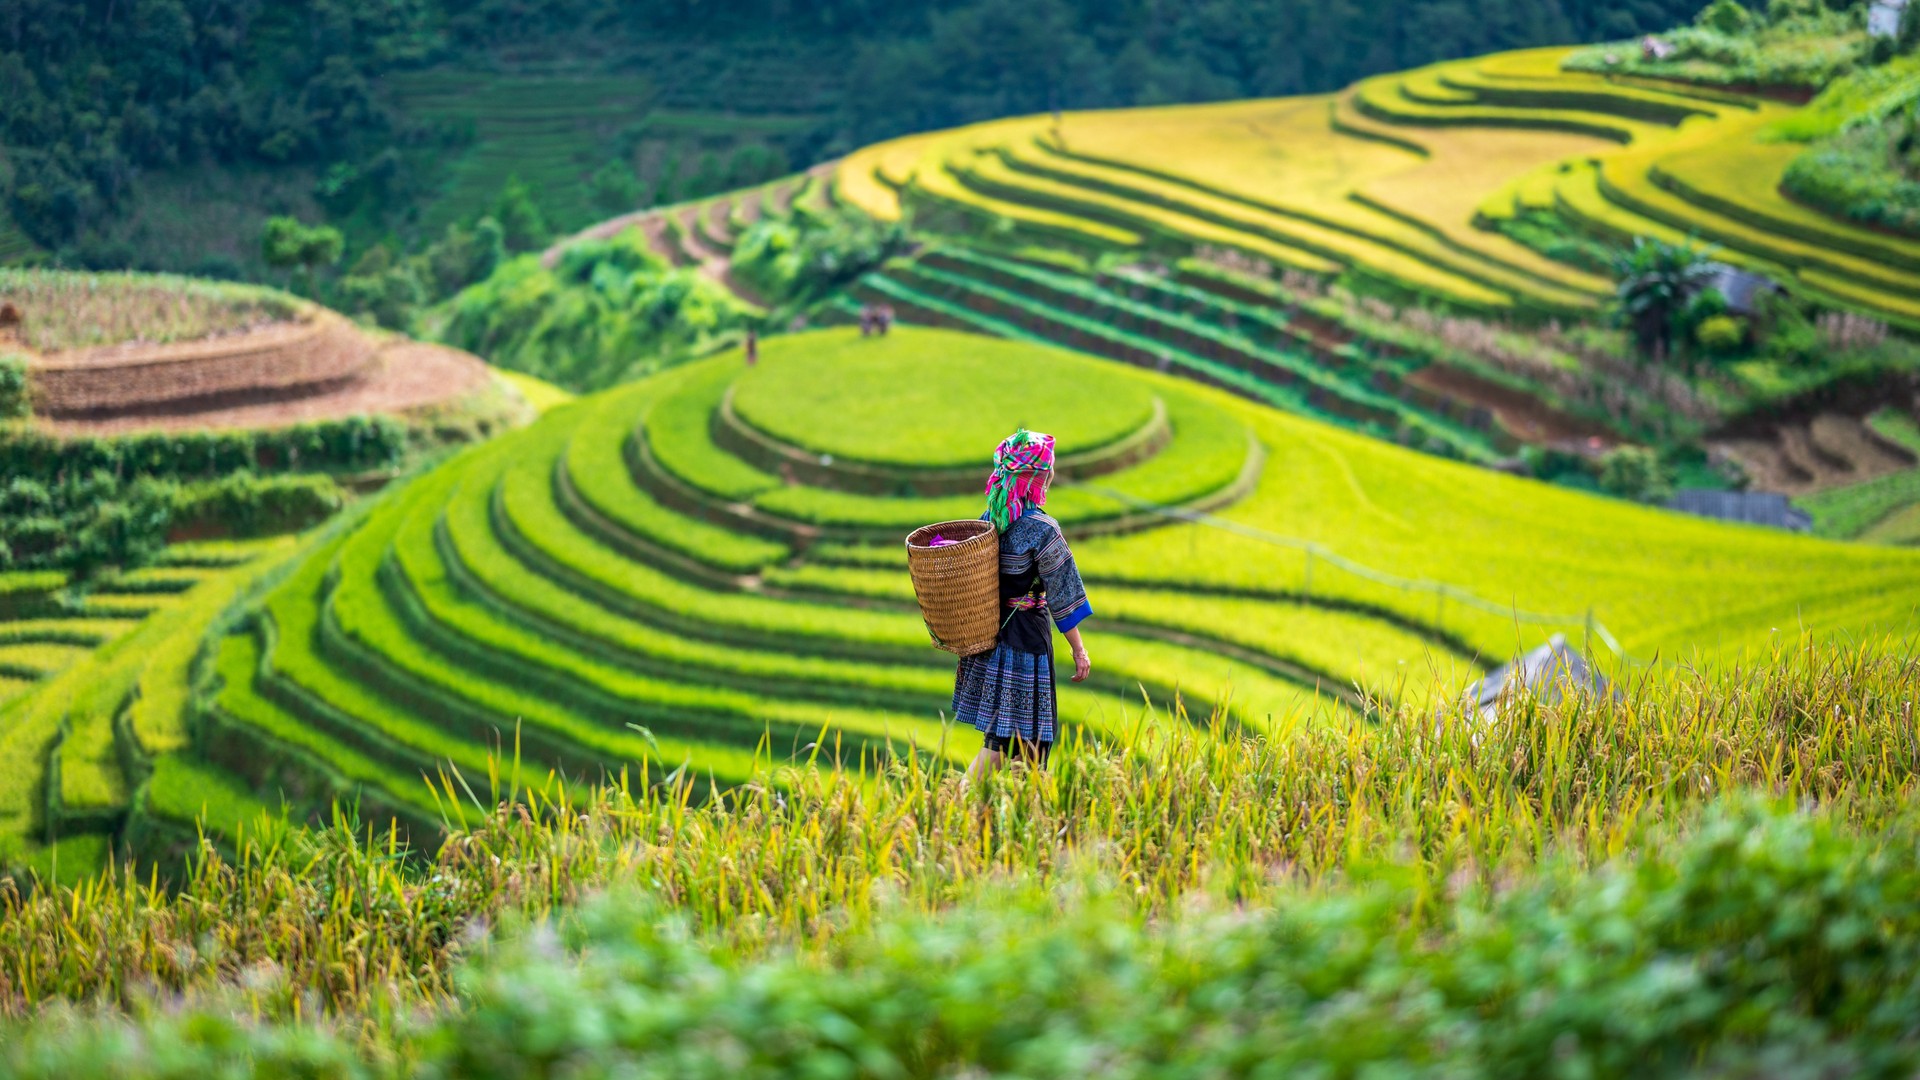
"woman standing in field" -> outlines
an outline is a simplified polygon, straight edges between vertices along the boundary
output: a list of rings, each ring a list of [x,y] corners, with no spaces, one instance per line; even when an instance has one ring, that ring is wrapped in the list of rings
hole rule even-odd
[[[1050,623],[1058,625],[1071,647],[1074,683],[1088,678],[1091,665],[1078,626],[1092,611],[1070,550],[1057,522],[1042,510],[1054,471],[1054,437],[1021,429],[998,446],[986,488],[988,507],[983,517],[999,532],[1000,596],[1007,611],[992,651],[959,659],[953,703],[954,715],[983,733],[985,744],[967,771],[975,779],[1000,766],[1010,753],[1037,767],[1044,767],[1056,735],[1056,696]]]

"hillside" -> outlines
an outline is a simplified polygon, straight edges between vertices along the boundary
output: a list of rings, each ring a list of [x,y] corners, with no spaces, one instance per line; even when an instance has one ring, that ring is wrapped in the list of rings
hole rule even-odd
[[[1002,0],[874,5],[856,0],[809,4],[611,5],[595,0],[559,0],[532,8],[490,0],[367,8],[246,0],[206,8],[157,0],[148,8],[49,6],[5,26],[0,45],[8,92],[0,97],[0,261],[44,259],[95,269],[164,270],[266,279],[255,241],[267,216],[288,213],[342,227],[349,239],[345,268],[376,247],[415,255],[497,209],[507,180],[524,180],[547,227],[570,232],[607,213],[670,203],[772,178],[877,138],[1057,105],[1092,107],[1328,90],[1366,74],[1519,44],[1600,40],[1664,26],[1689,5],[1671,0],[1499,5],[1472,15],[1437,0],[1394,0],[1389,16],[1426,32],[1370,41],[1372,14],[1286,0],[1119,12],[1063,0],[1009,7]],[[1277,62],[1301,41],[1315,43],[1297,62]]]
[[[974,484],[995,430],[1044,423],[1065,437],[1066,474],[1050,506],[1071,534],[1101,617],[1093,682],[1062,689],[1062,709],[1095,741],[1119,739],[1144,720],[1169,725],[1176,691],[1199,713],[1218,701],[1235,727],[1274,734],[1447,697],[1479,670],[1557,630],[1602,652],[1615,640],[1631,663],[1764,646],[1783,626],[1871,635],[1912,624],[1920,555],[1719,525],[1541,486],[1354,436],[1185,381],[1031,345],[905,327],[878,339],[840,328],[770,339],[751,370],[732,352],[572,402],[410,481],[315,540],[236,622],[223,616],[203,651],[191,704],[166,721],[198,734],[184,758],[128,727],[111,729],[118,756],[62,761],[59,790],[116,792],[104,805],[20,801],[36,774],[17,774],[10,829],[13,859],[34,851],[47,830],[78,837],[126,814],[125,835],[153,848],[183,836],[204,806],[222,829],[284,796],[301,809],[353,791],[365,813],[396,817],[416,844],[432,844],[456,808],[421,782],[448,769],[484,777],[489,753],[508,742],[528,766],[586,778],[645,759],[730,784],[745,780],[759,755],[872,760],[907,750],[953,759],[972,753],[968,738],[941,725],[952,676],[945,655],[928,648],[902,572],[898,537],[918,523],[978,513]],[[980,392],[1008,368],[1031,369],[1030,392],[1015,401]],[[49,699],[29,695],[6,711],[13,744]],[[12,751],[16,761],[45,761],[31,741]],[[184,639],[166,678],[185,679]]]

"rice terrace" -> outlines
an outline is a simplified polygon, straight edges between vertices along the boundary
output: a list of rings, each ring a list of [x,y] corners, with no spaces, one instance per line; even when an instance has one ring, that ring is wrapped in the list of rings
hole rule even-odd
[[[1535,0],[1095,6],[1073,0],[715,5],[137,1],[0,17],[0,1074],[11,1076],[1916,1076],[1920,1051],[1920,5],[1900,0]]]

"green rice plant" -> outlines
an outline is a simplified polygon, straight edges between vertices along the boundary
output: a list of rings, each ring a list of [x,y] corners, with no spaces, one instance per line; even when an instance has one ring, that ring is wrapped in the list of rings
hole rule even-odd
[[[782,604],[765,598],[711,591],[641,561],[623,558],[601,544],[585,546],[570,542],[579,534],[560,527],[566,517],[553,500],[549,458],[536,456],[515,461],[503,476],[495,502],[496,528],[519,559],[563,579],[586,596],[618,603],[623,612],[642,619],[657,618],[671,628],[718,642],[783,638],[785,649],[802,654],[889,656],[921,654],[925,632],[900,620],[864,612]]]
[[[648,542],[706,564],[745,573],[783,559],[790,551],[785,545],[723,529],[672,512],[634,484],[626,455],[627,440],[663,387],[650,381],[603,395],[565,411],[557,410],[534,427],[527,440],[551,441],[564,452],[564,475],[572,491],[591,509],[621,529]],[[551,475],[546,479],[550,490],[554,481]]]
[[[384,697],[405,699],[423,717],[438,714],[458,717],[466,729],[453,738],[469,754],[482,754],[489,740],[501,745],[518,724],[552,736],[565,746],[583,748],[575,768],[597,761],[636,761],[654,750],[684,763],[696,749],[701,751],[702,765],[734,778],[744,775],[747,755],[662,737],[657,740],[630,733],[618,724],[585,722],[571,711],[516,684],[511,667],[488,675],[451,666],[399,621],[373,577],[403,516],[396,508],[370,519],[364,531],[345,542],[324,596],[315,632],[320,655],[344,668],[351,686],[377,680]],[[408,501],[430,498],[444,478],[433,478],[408,494]],[[342,713],[356,717],[366,710],[342,702]],[[414,729],[423,734],[433,725],[422,723]]]
[[[298,715],[303,707],[329,710],[328,720],[350,719],[352,727],[368,729],[370,737],[352,731],[359,743],[384,749],[390,764],[419,777],[427,763],[442,762],[455,769],[482,775],[486,772],[486,745],[506,738],[500,731],[459,733],[375,691],[331,661],[318,648],[326,582],[347,539],[341,536],[309,555],[306,561],[279,583],[260,606],[261,630],[268,647],[261,652],[258,669],[247,677],[244,690],[228,685],[225,693],[265,698],[279,709]],[[393,793],[405,799],[422,793],[416,782]],[[222,696],[223,707],[232,708],[227,696]]]
[[[924,259],[914,270],[918,275],[925,266],[941,283],[966,286],[949,273],[978,279],[999,290],[1015,292],[1027,300],[1099,317],[1114,325],[1151,337],[1174,358],[1195,354],[1215,363],[1246,363],[1252,374],[1276,381],[1302,385],[1320,404],[1303,400],[1302,415],[1354,418],[1408,426],[1452,444],[1471,446],[1483,438],[1439,417],[1420,412],[1373,387],[1370,377],[1384,366],[1361,348],[1329,358],[1309,334],[1288,327],[1286,321],[1245,303],[1226,306],[1215,294],[1174,284],[1123,277],[1124,285],[1107,286],[1088,279],[983,256],[957,253],[941,256],[937,266]],[[1162,310],[1159,294],[1174,308],[1224,309],[1217,318],[1232,320],[1229,326],[1189,310]],[[1303,352],[1293,345],[1303,337],[1314,353]],[[1283,339],[1278,345],[1258,340],[1270,333]]]
[[[842,460],[920,468],[989,467],[994,445],[1020,425],[1056,435],[1062,453],[1083,453],[1116,443],[1142,428],[1154,414],[1154,393],[1139,381],[1082,355],[927,328],[869,339],[847,328],[769,340],[755,369],[715,368],[712,384],[732,383],[734,410],[745,422],[787,444]],[[718,406],[718,394],[708,394],[701,404]],[[938,425],[923,422],[932,414],[942,418]],[[1085,407],[1092,399],[1102,403],[1097,411]]]
[[[727,501],[745,501],[780,484],[779,480],[716,448],[711,433],[715,412],[742,370],[742,364],[730,355],[698,362],[658,389],[658,395],[635,427],[635,437],[644,438],[654,460],[682,481]],[[781,339],[774,339],[765,351],[772,353],[779,350]]]
[[[143,656],[138,678],[125,709],[126,734],[143,757],[150,759],[184,750],[191,738],[187,722],[192,703],[192,676],[194,664],[213,625],[226,610],[257,583],[286,564],[300,547],[285,537],[249,547],[256,560],[226,573],[210,575],[204,584],[184,598],[181,606],[168,614],[164,624],[142,648]]]
[[[169,754],[158,759],[141,797],[143,810],[156,813],[177,824],[199,828],[212,835],[242,839],[248,830],[279,819],[276,803],[268,803],[238,784],[232,775],[177,754]]]
[[[233,724],[254,734],[230,753],[248,758],[249,770],[267,775],[260,796],[270,803],[295,797],[298,804],[337,798],[358,800],[425,824],[458,818],[460,807],[436,803],[433,779],[421,771],[408,769],[330,737],[315,725],[261,695],[255,683],[262,667],[261,646],[250,633],[228,635],[215,643],[210,670],[220,685],[211,708],[202,718],[201,742],[214,754],[225,740],[218,729]],[[190,794],[165,786],[147,791],[146,810],[170,821],[192,822],[199,810]],[[289,772],[322,780],[321,791],[289,791],[277,781]],[[179,802],[168,801],[181,794],[187,797]]]
[[[938,741],[938,730],[912,718],[849,707],[827,710],[739,693],[722,686],[701,686],[613,668],[596,658],[505,621],[482,604],[454,594],[445,585],[444,568],[438,565],[431,539],[436,524],[433,514],[415,512],[394,535],[394,550],[425,616],[449,632],[467,640],[477,658],[488,657],[502,670],[516,673],[513,681],[534,684],[533,670],[552,673],[553,699],[578,712],[605,712],[604,702],[618,702],[614,711],[656,730],[676,731],[692,738],[709,731],[715,741],[726,741],[725,734],[747,732],[749,743],[765,730],[813,736],[828,728],[854,734],[883,736],[891,729],[902,739],[928,745]],[[342,582],[334,594],[336,606],[346,602],[357,581],[351,548],[341,564]],[[343,627],[353,629],[343,612]],[[426,494],[427,506],[438,500]]]
[[[1860,537],[1895,512],[1920,502],[1920,470],[1910,469],[1873,479],[1798,497],[1794,502],[1813,516],[1815,534],[1838,539],[1850,539]]]
[[[952,688],[945,673],[931,668],[825,659],[702,641],[623,614],[603,596],[581,595],[515,559],[492,531],[491,498],[471,495],[490,491],[505,460],[487,466],[478,463],[448,501],[433,538],[426,540],[411,529],[396,540],[395,549],[403,565],[414,559],[425,560],[427,544],[445,565],[450,584],[548,637],[563,640],[602,659],[654,674],[707,675],[782,696],[845,700],[917,695],[924,701]],[[595,542],[560,517],[545,539],[578,558],[596,547]],[[618,558],[606,553],[610,571],[619,565]]]
[[[0,670],[25,678],[41,678],[65,669],[91,652],[91,646],[73,643],[36,641],[0,644]]]

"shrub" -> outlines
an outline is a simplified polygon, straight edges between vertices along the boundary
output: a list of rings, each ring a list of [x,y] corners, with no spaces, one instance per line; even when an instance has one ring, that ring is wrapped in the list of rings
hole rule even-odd
[[[243,470],[213,482],[179,488],[173,499],[173,523],[180,527],[202,527],[236,537],[251,537],[303,530],[324,521],[342,507],[345,498],[337,484],[329,476],[312,474],[263,477]]]
[[[1716,0],[1702,11],[1696,20],[1700,24],[1724,35],[1740,35],[1749,31],[1753,23],[1753,15],[1744,5],[1735,0]]]
[[[1657,453],[1648,447],[1621,446],[1610,451],[1602,458],[1599,482],[1602,490],[1618,497],[1653,503],[1664,502],[1672,493],[1671,482]]]
[[[640,229],[632,229],[609,240],[571,244],[551,271],[530,255],[509,260],[483,281],[460,292],[441,308],[439,336],[450,344],[484,355],[499,366],[536,375],[574,390],[598,389],[623,379],[663,358],[700,350],[718,334],[741,324],[747,316],[727,288],[691,268],[673,268],[650,250]]]
[[[1694,335],[1696,343],[1709,352],[1722,355],[1733,353],[1743,345],[1746,339],[1747,328],[1744,319],[1719,313],[1704,319],[1696,326]]]
[[[31,414],[30,384],[27,366],[24,358],[14,354],[0,354],[0,421],[23,418]]]
[[[1836,134],[1809,147],[1791,162],[1781,181],[1788,192],[1805,201],[1842,217],[1920,236],[1920,179],[1916,179],[1916,167],[1920,167],[1920,112],[1912,110],[1876,124]]]

